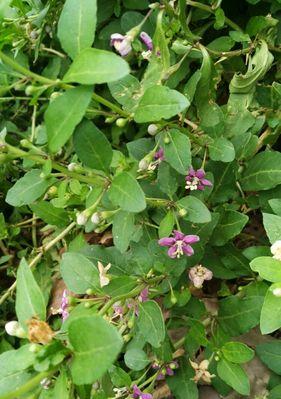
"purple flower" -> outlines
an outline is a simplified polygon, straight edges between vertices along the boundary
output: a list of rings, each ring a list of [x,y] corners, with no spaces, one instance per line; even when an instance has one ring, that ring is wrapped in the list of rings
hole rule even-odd
[[[69,316],[68,307],[69,302],[68,299],[67,290],[64,290],[62,295],[61,306],[61,311],[63,323]]]
[[[137,386],[138,385],[134,385],[133,388],[133,392],[132,397],[135,399],[151,399],[153,398],[151,394],[145,393],[142,392]]]
[[[196,171],[191,167],[189,170],[188,174],[186,177],[186,184],[185,188],[192,191],[195,190],[204,190],[205,186],[212,186],[212,184],[209,180],[205,179],[205,172],[203,169],[199,169]]]
[[[189,277],[193,284],[196,288],[201,288],[205,280],[211,280],[213,276],[213,272],[206,268],[201,265],[197,265],[197,266],[192,267],[189,272]]]
[[[147,33],[143,31],[143,32],[140,33],[140,37],[142,41],[146,46],[149,51],[152,51],[153,49],[153,42],[151,38]]]
[[[166,246],[170,247],[168,251],[168,256],[172,258],[178,258],[182,255],[184,254],[188,256],[194,255],[194,251],[190,244],[196,243],[200,240],[199,236],[195,235],[186,235],[181,232],[174,230],[173,233],[173,237],[165,237],[159,240],[158,242],[160,246]]]
[[[148,288],[144,288],[140,293],[139,297],[138,298],[139,302],[146,302],[148,300],[149,290]]]
[[[111,38],[110,45],[114,47],[119,54],[123,57],[127,56],[132,50],[131,41],[132,43],[132,37],[129,35],[125,35],[125,36],[118,33],[115,33],[111,35]]]
[[[163,148],[160,148],[154,155],[154,160],[156,160],[163,161],[164,159],[164,152]]]

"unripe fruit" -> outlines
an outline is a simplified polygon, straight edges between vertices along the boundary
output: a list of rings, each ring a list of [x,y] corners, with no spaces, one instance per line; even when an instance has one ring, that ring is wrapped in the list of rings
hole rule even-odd
[[[122,127],[123,127],[127,124],[128,120],[124,118],[118,118],[115,123],[116,123],[117,126],[121,128]]]

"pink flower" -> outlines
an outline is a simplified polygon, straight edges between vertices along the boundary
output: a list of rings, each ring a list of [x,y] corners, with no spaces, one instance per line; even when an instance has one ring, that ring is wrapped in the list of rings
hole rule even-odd
[[[205,280],[211,280],[213,276],[213,272],[206,268],[201,265],[197,265],[197,266],[192,267],[189,272],[189,277],[193,284],[196,288],[201,288]]]
[[[147,33],[143,31],[143,32],[140,33],[140,37],[142,41],[146,46],[149,51],[152,51],[153,49],[153,42],[151,38]]]
[[[144,288],[140,293],[139,297],[138,298],[139,302],[144,302],[148,301],[149,290],[148,288]]]
[[[119,54],[123,57],[127,56],[132,50],[131,41],[132,43],[132,37],[128,35],[125,35],[125,36],[118,33],[115,33],[111,35],[111,38],[110,45],[114,47]]]
[[[195,235],[186,235],[181,232],[174,230],[173,233],[173,237],[165,237],[159,240],[158,242],[160,246],[165,246],[170,247],[168,251],[168,256],[171,258],[178,258],[182,255],[184,254],[188,256],[194,255],[194,251],[190,244],[196,243],[200,240],[199,236]]]
[[[138,385],[134,385],[133,388],[133,393],[132,397],[135,399],[151,399],[153,398],[151,394],[147,393],[143,393],[137,386]]]
[[[196,171],[191,167],[189,170],[188,174],[186,177],[186,184],[185,188],[192,191],[195,190],[204,190],[205,186],[212,186],[212,182],[206,179],[205,178],[205,172],[202,168]]]
[[[69,316],[68,307],[69,303],[68,299],[67,290],[64,290],[63,293],[61,303],[61,308],[62,320],[65,321]]]

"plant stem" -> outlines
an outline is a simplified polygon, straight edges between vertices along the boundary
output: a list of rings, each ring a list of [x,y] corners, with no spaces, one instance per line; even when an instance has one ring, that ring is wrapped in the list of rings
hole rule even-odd
[[[68,226],[56,237],[51,241],[44,246],[42,246],[40,251],[33,259],[29,264],[30,268],[34,267],[40,260],[45,253],[49,250],[57,243],[62,239],[76,226],[76,222],[73,222]],[[6,300],[16,287],[16,280],[1,297],[0,300],[0,305]],[[1,396],[0,399],[2,399]]]
[[[213,10],[210,6],[194,1],[190,0],[186,0],[186,3],[189,5],[200,9],[212,13],[210,14],[215,14],[215,10]],[[236,23],[232,21],[227,17],[225,17],[225,21],[227,25],[228,25],[235,30],[240,32],[244,32],[243,31]]]
[[[17,397],[21,397],[24,394],[31,390],[35,387],[45,378],[49,377],[54,374],[54,373],[57,369],[57,368],[51,371],[45,371],[38,374],[34,377],[29,380],[24,384],[23,385],[12,392],[8,393],[5,394],[0,396],[0,399],[13,399]]]
[[[44,85],[53,86],[59,86],[65,89],[75,87],[65,83],[59,80],[55,80],[49,79],[37,74],[22,66],[12,59],[0,51],[0,59],[9,66],[23,75],[34,79],[40,83]],[[93,92],[92,98],[99,103],[111,109],[117,113],[125,117],[129,117],[131,115],[124,111],[118,106],[105,99],[99,95]]]

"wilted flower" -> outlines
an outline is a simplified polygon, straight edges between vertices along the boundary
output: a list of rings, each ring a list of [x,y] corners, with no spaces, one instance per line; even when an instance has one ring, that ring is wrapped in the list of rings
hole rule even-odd
[[[98,266],[100,282],[100,286],[103,287],[109,284],[110,280],[110,279],[107,274],[107,273],[111,266],[111,263],[104,267],[102,263],[99,260],[98,262]]]
[[[5,324],[5,329],[7,334],[11,336],[15,336],[19,338],[25,338],[26,336],[26,334],[24,330],[20,325],[18,321],[10,321]]]
[[[181,232],[174,230],[173,233],[173,237],[165,237],[161,239],[157,242],[162,246],[166,246],[170,247],[168,251],[168,256],[172,258],[178,258],[182,255],[184,254],[188,256],[194,255],[194,251],[190,244],[196,243],[200,240],[199,236],[195,235],[186,235]]]
[[[281,240],[277,240],[271,247],[270,249],[274,259],[281,260]]]
[[[124,310],[120,303],[121,302],[117,302],[113,304],[113,308],[114,312],[112,317],[114,318],[117,317],[122,317],[124,312]]]
[[[192,367],[195,371],[195,375],[193,379],[196,383],[200,380],[201,380],[207,383],[211,383],[211,379],[215,377],[215,375],[211,375],[209,371],[208,372],[209,362],[208,360],[204,360],[200,362],[200,364],[197,363],[190,360],[190,363]]]
[[[137,386],[138,385],[134,385],[133,388],[133,392],[132,397],[135,399],[151,399],[153,398],[151,394],[147,393],[143,393]]]
[[[152,39],[147,33],[143,31],[143,32],[140,33],[140,37],[142,41],[146,46],[149,51],[152,51],[153,49],[153,43]]]
[[[62,295],[61,306],[60,308],[62,316],[62,320],[65,321],[69,316],[68,307],[69,303],[68,299],[67,290],[64,290]]]
[[[154,159],[156,160],[163,161],[164,159],[164,152],[163,148],[160,148],[154,155]]]
[[[132,36],[128,35],[124,35],[117,33],[115,33],[111,35],[111,40],[110,42],[111,46],[115,46],[114,47],[119,54],[124,57],[128,55],[132,50],[132,46],[131,45],[133,38]]]
[[[211,280],[213,276],[213,272],[206,268],[201,265],[197,265],[197,266],[192,267],[189,272],[189,277],[193,284],[196,288],[201,288],[205,280]]]
[[[28,327],[28,338],[30,342],[38,344],[47,344],[51,342],[55,335],[54,331],[51,328],[45,321],[42,321],[35,318],[32,318],[26,323]]]
[[[72,172],[73,171],[75,171],[77,164],[73,162],[69,164],[68,163],[67,169],[68,167],[68,170]]]
[[[195,190],[204,190],[205,186],[212,186],[212,182],[206,179],[205,178],[205,172],[202,168],[196,171],[191,167],[189,170],[188,174],[186,177],[186,184],[185,188],[192,191]]]

